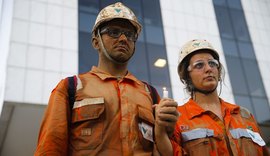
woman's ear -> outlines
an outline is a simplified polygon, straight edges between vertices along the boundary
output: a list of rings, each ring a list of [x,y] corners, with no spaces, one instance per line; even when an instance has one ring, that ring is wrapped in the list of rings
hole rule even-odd
[[[97,37],[93,37],[92,40],[92,45],[94,49],[98,50],[99,49],[99,45]]]

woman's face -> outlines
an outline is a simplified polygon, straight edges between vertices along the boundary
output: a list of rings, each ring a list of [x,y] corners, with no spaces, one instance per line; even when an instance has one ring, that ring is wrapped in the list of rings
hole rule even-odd
[[[190,60],[188,69],[191,80],[194,87],[201,90],[210,91],[214,89],[215,89],[218,84],[219,78],[219,72],[218,68],[219,66],[219,62],[213,58],[213,56],[205,50],[201,50],[201,52],[196,54],[192,56]]]

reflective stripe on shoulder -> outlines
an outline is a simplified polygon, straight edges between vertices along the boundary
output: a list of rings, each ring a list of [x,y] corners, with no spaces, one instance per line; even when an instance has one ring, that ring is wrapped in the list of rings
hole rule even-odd
[[[76,75],[77,79],[77,84],[76,91],[82,88],[83,88],[82,83],[78,75]]]
[[[182,138],[184,142],[195,139],[204,138],[214,136],[214,130],[210,129],[202,128],[197,128],[189,131],[183,132],[182,133]]]

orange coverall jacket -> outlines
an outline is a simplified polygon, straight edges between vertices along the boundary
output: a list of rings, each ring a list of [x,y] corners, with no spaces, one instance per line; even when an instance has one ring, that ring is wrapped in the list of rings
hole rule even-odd
[[[253,116],[244,108],[226,102],[221,99],[221,104],[223,115],[224,121],[220,120],[215,114],[209,111],[206,111],[199,106],[196,102],[191,99],[182,106],[177,107],[179,112],[180,112],[180,116],[177,122],[175,130],[171,140],[175,156],[184,155],[196,156],[200,155],[204,156],[209,155],[213,156],[220,155],[251,156],[257,156],[268,155],[268,153],[265,145],[263,145],[264,141],[259,139],[260,134],[259,129],[255,120]],[[261,142],[261,145],[257,144]]]
[[[70,118],[70,113],[68,101],[68,83],[67,79],[62,80],[52,92],[46,112],[42,122],[38,140],[38,144],[35,155],[85,155],[135,155],[140,155],[149,156],[153,154],[153,131],[154,119],[152,107],[153,103],[150,94],[146,88],[145,84],[138,80],[133,75],[129,73],[122,79],[114,77],[107,73],[102,71],[94,66],[91,71],[84,74],[79,75],[75,101],[72,111],[72,118]]]

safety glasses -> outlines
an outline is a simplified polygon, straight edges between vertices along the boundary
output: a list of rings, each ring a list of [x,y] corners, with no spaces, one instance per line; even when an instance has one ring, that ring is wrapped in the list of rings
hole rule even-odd
[[[115,38],[119,38],[123,33],[129,41],[131,41],[135,42],[137,39],[137,33],[136,35],[135,31],[126,30],[122,30],[118,28],[111,28],[107,27],[103,29],[100,32],[100,34],[108,34],[110,37]]]
[[[190,65],[189,65],[187,69],[189,72],[193,70],[201,70],[205,68],[206,63],[208,63],[208,65],[212,68],[218,68],[219,66],[219,62],[215,59],[211,59],[207,61],[208,62],[201,60],[197,61]]]

